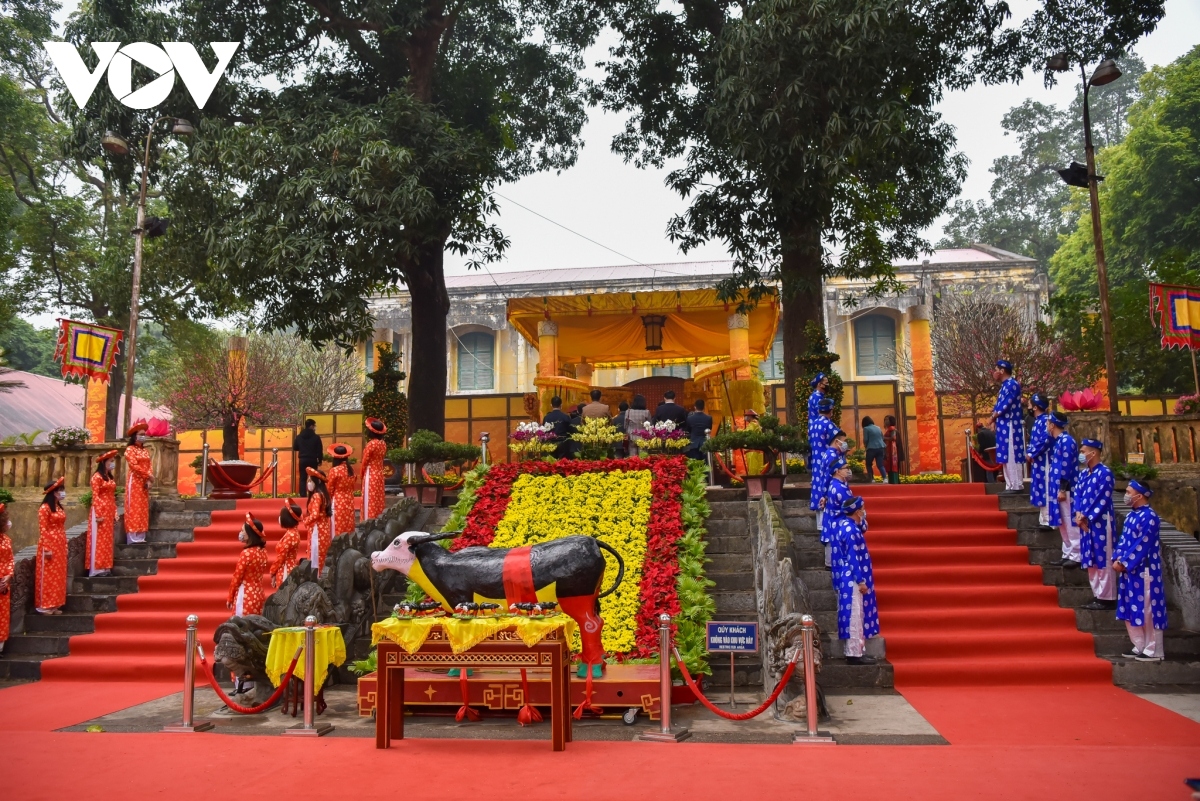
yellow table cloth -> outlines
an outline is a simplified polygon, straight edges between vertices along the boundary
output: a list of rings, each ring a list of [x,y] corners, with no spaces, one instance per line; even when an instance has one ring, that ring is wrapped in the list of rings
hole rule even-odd
[[[445,631],[453,653],[458,654],[468,650],[495,633],[505,629],[514,629],[523,642],[530,647],[537,644],[550,633],[559,629],[564,629],[569,643],[578,635],[578,626],[574,619],[566,615],[561,614],[543,618],[506,615],[467,619],[448,617],[422,617],[409,619],[391,618],[372,624],[372,646],[385,638],[398,644],[411,654],[419,650],[435,627],[440,627]]]
[[[305,627],[281,627],[273,630],[266,661],[266,671],[273,685],[278,686],[297,651],[305,643]],[[346,660],[346,648],[340,628],[336,626],[317,626],[315,630],[315,687],[319,690],[323,685],[327,676],[329,665],[341,666]],[[304,679],[305,656],[302,652],[293,675],[298,679]]]

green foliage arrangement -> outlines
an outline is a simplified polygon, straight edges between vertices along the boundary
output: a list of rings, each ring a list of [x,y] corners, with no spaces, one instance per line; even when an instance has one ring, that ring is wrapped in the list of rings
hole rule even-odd
[[[14,497],[12,493],[8,490],[4,488],[0,488],[0,503],[10,504],[14,502]]]
[[[708,591],[716,583],[705,576],[705,523],[711,512],[706,496],[707,468],[703,462],[689,461],[688,476],[684,479],[681,495],[681,517],[685,533],[678,541],[679,575],[677,581],[677,593],[681,612],[675,619],[677,626],[676,642],[685,665],[693,675],[700,673],[711,675],[706,648],[706,623],[715,616],[716,606]]]
[[[373,647],[365,659],[352,662],[350,669],[356,676],[362,676],[377,671],[377,650]]]
[[[1153,466],[1142,464],[1118,464],[1111,467],[1116,478],[1127,480],[1134,479],[1141,480],[1152,480],[1158,478],[1158,471]]]
[[[10,435],[0,441],[0,445],[10,446],[23,445],[31,445],[35,444],[37,437],[42,433],[42,429],[35,429],[34,431]]]
[[[377,350],[377,369],[366,375],[373,381],[373,388],[362,397],[362,408],[365,418],[378,418],[386,424],[387,430],[384,439],[390,449],[403,447],[408,419],[407,397],[399,389],[399,382],[406,378],[406,373],[398,369],[401,354],[392,350],[391,345],[382,345]]]
[[[832,419],[837,423],[841,418],[844,387],[842,378],[831,366],[841,358],[838,354],[829,350],[828,340],[824,327],[815,321],[808,321],[805,330],[805,335],[810,347],[797,360],[800,367],[800,377],[796,382],[795,389],[796,407],[796,428],[804,445],[796,450],[806,452],[810,449],[807,441],[808,423],[808,402],[813,390],[809,383],[819,373],[824,372],[828,378],[828,386],[825,392],[826,398],[833,400],[834,404]]]
[[[764,455],[764,460],[769,466],[769,472],[773,472],[780,452],[798,452],[806,450],[806,439],[801,436],[799,427],[781,423],[778,417],[771,415],[764,415],[759,418],[759,427],[732,431],[724,428],[716,435],[705,442],[701,449],[707,452],[720,452],[728,450],[748,450],[761,451]]]
[[[962,477],[957,474],[946,474],[922,473],[911,475],[900,474],[899,479],[901,484],[949,484],[962,482]]]
[[[79,498],[79,504],[85,508],[90,509],[93,499],[93,491],[89,489],[83,492]]]
[[[412,464],[419,470],[428,463],[437,462],[463,463],[480,457],[482,451],[478,446],[447,442],[433,431],[419,430],[411,436],[407,447],[393,449],[388,452],[388,457],[395,465]]]

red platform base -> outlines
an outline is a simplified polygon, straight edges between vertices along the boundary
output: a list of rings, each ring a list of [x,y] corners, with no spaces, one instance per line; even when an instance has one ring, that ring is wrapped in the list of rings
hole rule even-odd
[[[652,720],[658,720],[660,707],[660,676],[658,665],[614,665],[607,666],[604,676],[593,680],[592,704],[617,716],[635,707]],[[515,715],[525,703],[519,670],[481,669],[473,671],[468,680],[468,692],[471,706],[495,713]],[[459,679],[448,677],[445,671],[414,670],[406,671],[404,705],[418,714],[422,712],[453,713],[463,704]],[[549,670],[528,670],[528,681],[533,705],[548,709],[550,705]],[[376,702],[376,673],[370,673],[358,679],[358,708],[360,716],[372,716]],[[572,707],[583,702],[587,681],[575,678],[573,670],[570,690]],[[672,687],[672,704],[695,703],[695,697],[687,686]]]

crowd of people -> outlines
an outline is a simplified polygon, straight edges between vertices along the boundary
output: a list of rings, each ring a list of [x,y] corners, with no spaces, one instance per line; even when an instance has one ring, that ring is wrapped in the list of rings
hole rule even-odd
[[[685,453],[689,458],[702,459],[701,447],[713,427],[713,418],[705,410],[704,399],[696,399],[690,412],[676,401],[676,393],[672,390],[667,391],[653,413],[649,411],[645,397],[640,394],[634,395],[631,402],[621,401],[618,406],[618,413],[610,418],[612,408],[601,400],[602,390],[595,389],[590,392],[590,403],[578,403],[570,413],[563,410],[561,397],[555,395],[551,400],[551,410],[543,417],[543,423],[552,425],[557,446],[553,454],[554,458],[570,458],[578,455],[581,447],[570,438],[587,418],[604,418],[626,436],[616,447],[616,458],[638,455],[638,448],[634,441],[636,436],[643,432],[646,422],[670,422],[689,436],[689,446]]]

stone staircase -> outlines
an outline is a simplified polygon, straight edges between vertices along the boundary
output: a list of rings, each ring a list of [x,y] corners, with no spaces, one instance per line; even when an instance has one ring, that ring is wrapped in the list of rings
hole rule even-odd
[[[1120,654],[1131,646],[1124,623],[1116,619],[1113,610],[1089,610],[1080,608],[1094,599],[1087,578],[1086,569],[1061,568],[1061,537],[1057,529],[1046,529],[1039,526],[1037,509],[1030,505],[1027,492],[1016,495],[999,495],[1000,508],[1008,513],[1009,527],[1017,531],[1018,543],[1028,547],[1030,563],[1042,567],[1044,584],[1057,587],[1060,607],[1074,609],[1078,629],[1093,636],[1097,656],[1113,663],[1113,681],[1118,686],[1136,688],[1187,686],[1191,689],[1200,689],[1200,632],[1184,629],[1181,610],[1168,602],[1168,628],[1165,635],[1166,661],[1154,663],[1121,658]],[[1191,540],[1164,520],[1162,532],[1163,548],[1169,547],[1172,534]],[[1118,517],[1121,521],[1129,510],[1118,495],[1116,502]],[[1003,485],[988,484],[989,494],[999,494]],[[1119,524],[1116,529],[1119,538]]]
[[[157,573],[158,559],[175,557],[175,543],[192,541],[194,527],[209,525],[212,509],[235,507],[233,502],[183,500],[154,500],[151,512],[151,527],[144,545],[114,545],[114,564],[111,577],[88,577],[80,559],[72,559],[68,571],[68,594],[62,615],[39,615],[31,611],[24,616],[24,631],[11,635],[0,659],[0,679],[41,679],[41,662],[70,654],[70,637],[95,631],[95,615],[116,611],[119,596],[138,592],[138,577]],[[68,531],[68,540],[79,538],[79,544],[69,549],[72,556],[81,545],[86,526],[80,525]],[[117,540],[124,540],[119,518]]]
[[[893,690],[894,671],[892,665],[885,660],[885,636],[868,640],[867,654],[881,660],[877,665],[852,665],[846,664],[837,635],[837,596],[832,586],[831,573],[824,568],[824,549],[817,530],[815,513],[809,510],[809,488],[785,487],[782,501],[775,502],[792,536],[791,556],[796,575],[807,586],[814,617],[820,630],[824,659],[820,675],[821,686],[827,690],[834,688]]]
[[[749,527],[749,513],[745,490],[735,489],[708,490],[707,496],[711,512],[706,525],[706,577],[716,583],[709,591],[716,605],[715,619],[725,621],[757,621],[758,617]],[[763,683],[761,657],[757,654],[736,654],[733,661],[734,683],[738,686],[759,686]],[[730,661],[727,655],[716,654],[710,658],[711,677],[706,680],[718,688],[730,686]]]

